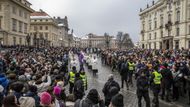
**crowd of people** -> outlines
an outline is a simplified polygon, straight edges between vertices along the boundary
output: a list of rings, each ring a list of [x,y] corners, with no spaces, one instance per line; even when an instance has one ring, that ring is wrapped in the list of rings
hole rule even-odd
[[[168,102],[177,101],[181,98],[188,97],[188,102],[190,105],[190,50],[145,50],[141,49],[125,50],[105,50],[95,49],[93,50],[72,48],[41,48],[18,46],[14,47],[3,47],[4,49],[0,53],[0,106],[5,107],[124,107],[124,97],[120,92],[126,85],[126,90],[134,89],[135,86],[138,102],[138,106],[142,107],[141,99],[144,98],[147,107],[151,107],[150,94],[150,90],[152,91],[154,97],[152,101],[153,107],[159,107],[159,98]],[[84,66],[88,66],[89,69],[92,70],[95,76],[98,71],[98,61],[97,56],[100,57],[103,66],[109,66],[113,72],[118,72],[121,76],[121,85],[114,79],[114,75],[110,74],[102,90],[104,95],[104,99],[96,89],[88,89],[88,78]]]
[[[86,95],[86,90],[88,89],[87,76],[84,69],[84,62],[83,60],[85,56],[83,54],[79,49],[59,48],[40,48],[20,46],[15,46],[13,47],[5,47],[0,53],[0,106],[5,107],[107,107],[124,107],[123,100],[123,95],[119,93],[120,88],[117,82],[114,81],[114,76],[110,74],[108,81],[103,89],[106,101],[104,101],[97,89],[90,89]],[[118,86],[114,88],[109,86],[113,83]],[[78,58],[78,64],[76,58]],[[111,88],[112,92],[109,92]]]
[[[150,107],[150,103],[149,90],[152,90],[153,94],[154,97],[152,102],[154,107],[159,107],[159,96],[160,96],[162,100],[169,102],[173,101],[177,101],[181,98],[188,97],[188,102],[186,103],[190,104],[190,50],[180,49],[182,50],[148,50],[138,49],[135,49],[131,50],[122,50],[124,51],[118,50],[106,50],[101,52],[101,60],[103,65],[109,66],[112,70],[114,73],[114,71],[118,71],[120,73],[121,77],[121,88],[125,88],[124,87],[125,84],[127,90],[134,86],[134,80],[133,79],[136,79],[137,94],[138,102],[139,107],[142,107],[141,101],[143,96],[146,102],[146,107]],[[134,74],[134,78],[133,77]]]

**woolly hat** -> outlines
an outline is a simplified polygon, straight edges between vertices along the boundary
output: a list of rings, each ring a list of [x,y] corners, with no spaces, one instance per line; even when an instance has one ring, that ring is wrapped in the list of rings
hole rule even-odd
[[[42,105],[47,106],[51,104],[51,102],[52,98],[50,94],[46,92],[42,92],[44,93],[41,93],[40,97],[40,101]]]
[[[58,83],[57,81],[57,86],[58,86],[63,89],[64,89],[64,82],[63,81],[59,81]]]
[[[111,102],[114,106],[115,107],[124,107],[123,99],[124,99],[122,94],[118,94],[116,95],[112,98]]]
[[[24,75],[22,75],[18,77],[19,81],[24,82],[27,80],[26,76]]]
[[[53,92],[53,94],[58,95],[60,95],[61,91],[61,88],[59,86],[55,86]]]
[[[31,97],[22,97],[19,99],[20,107],[35,107],[35,100]]]

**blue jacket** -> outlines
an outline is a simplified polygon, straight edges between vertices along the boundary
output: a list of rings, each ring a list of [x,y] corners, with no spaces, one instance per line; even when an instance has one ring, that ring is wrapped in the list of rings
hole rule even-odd
[[[1,74],[0,74],[0,85],[1,85],[5,88],[3,89],[7,89],[8,83],[9,85],[9,81],[6,76],[5,78],[5,75]]]

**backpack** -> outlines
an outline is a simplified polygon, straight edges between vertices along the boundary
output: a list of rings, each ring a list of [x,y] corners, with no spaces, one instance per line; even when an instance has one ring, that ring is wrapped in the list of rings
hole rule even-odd
[[[113,86],[114,87],[118,88],[119,91],[118,85],[115,81],[111,81],[113,82],[110,82],[107,89],[108,89],[108,92],[110,92],[110,90]]]

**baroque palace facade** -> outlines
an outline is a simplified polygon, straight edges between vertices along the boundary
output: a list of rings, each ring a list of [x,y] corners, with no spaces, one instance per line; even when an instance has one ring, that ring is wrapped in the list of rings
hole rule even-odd
[[[140,47],[146,49],[179,49],[183,48],[188,49],[190,48],[190,0],[159,0],[156,2],[152,1],[152,5],[147,5],[146,9],[140,9],[140,17],[141,23],[140,42]]]
[[[0,44],[7,45],[26,45],[27,43],[26,38],[29,33],[30,21],[30,13],[34,12],[33,11],[30,6],[32,5],[26,0],[0,0]]]

